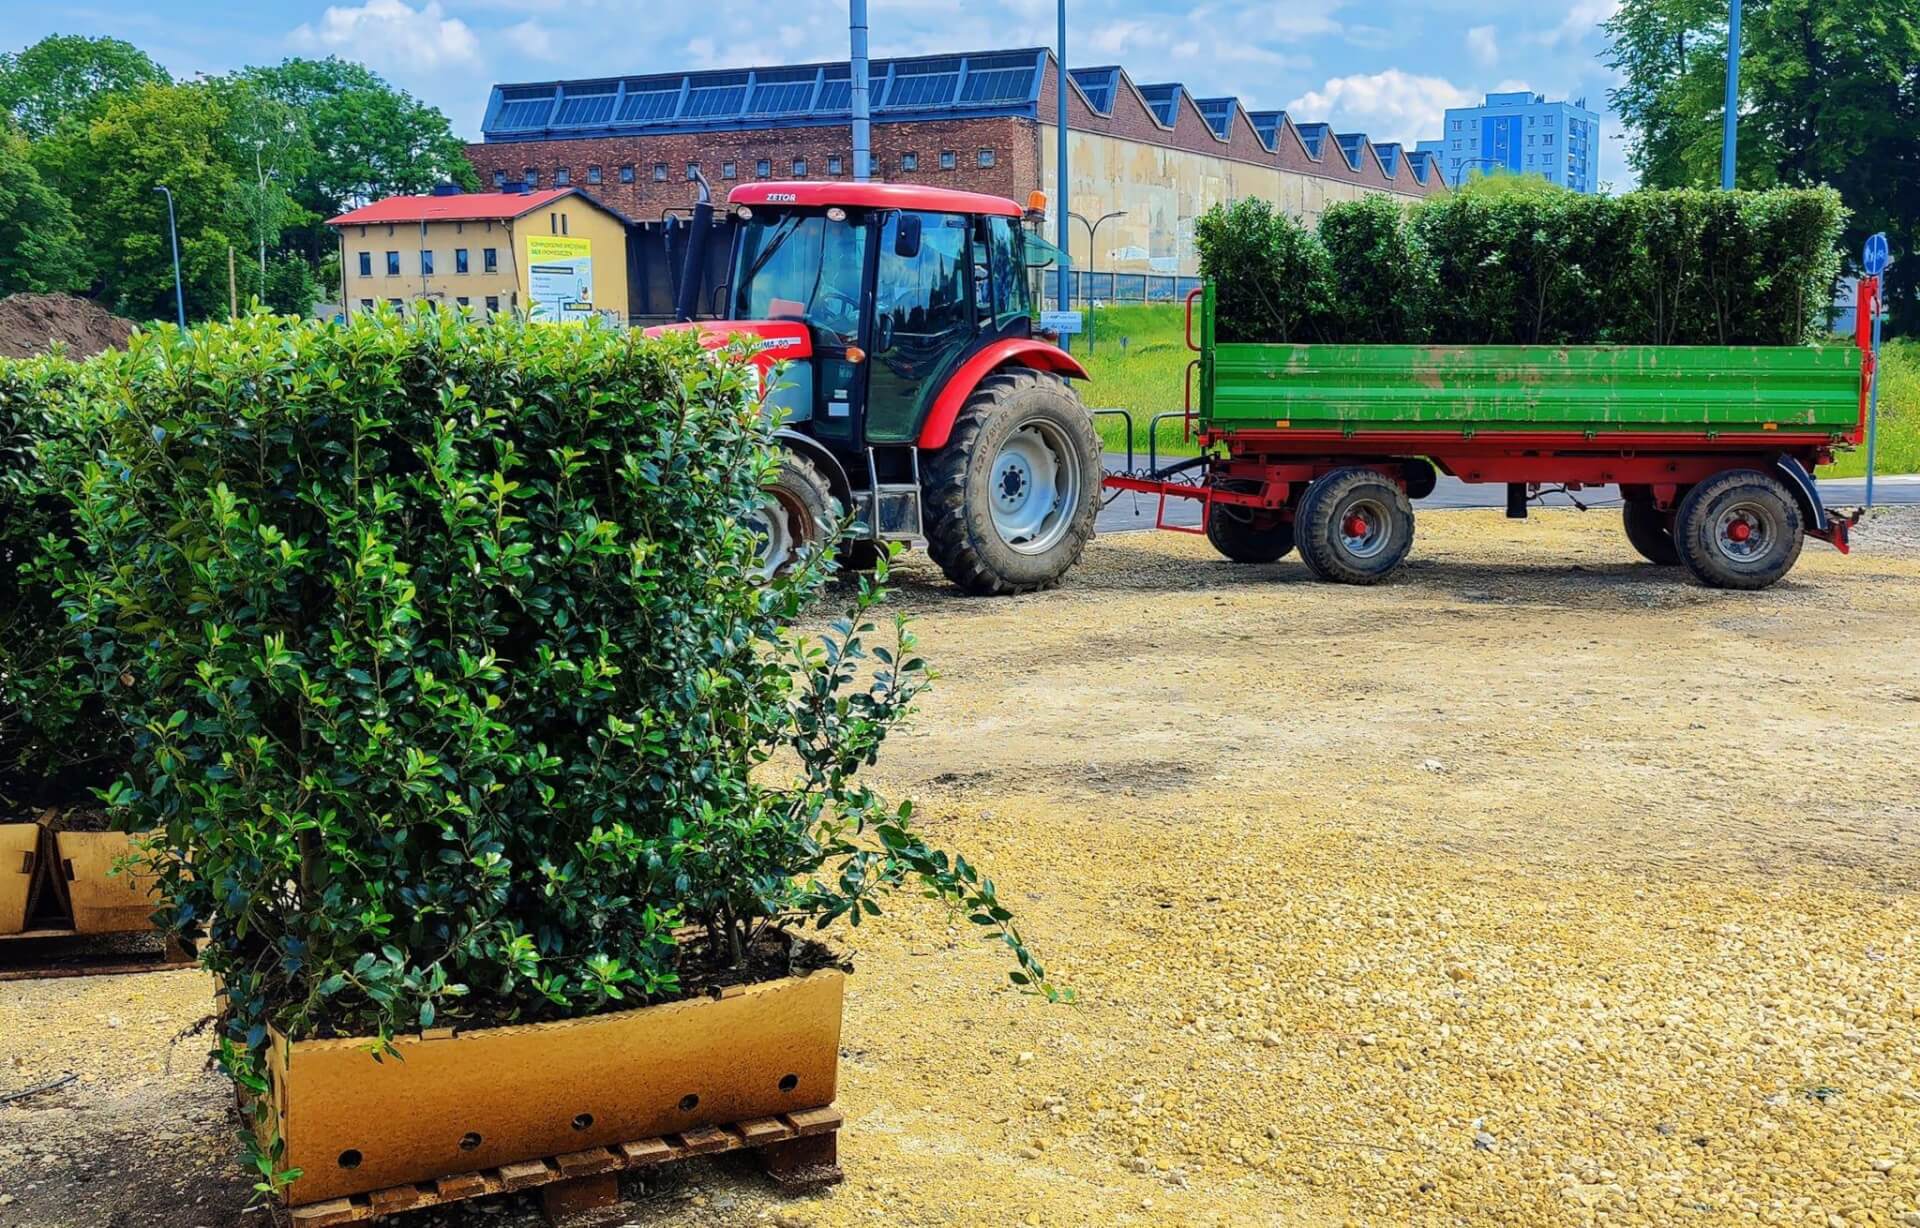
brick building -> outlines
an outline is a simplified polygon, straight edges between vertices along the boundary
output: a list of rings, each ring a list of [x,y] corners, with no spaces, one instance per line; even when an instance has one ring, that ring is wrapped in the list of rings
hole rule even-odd
[[[486,186],[583,187],[648,230],[695,199],[693,170],[701,170],[720,194],[741,183],[763,180],[852,178],[849,65],[841,63],[495,86],[486,114],[483,141],[467,151]],[[1121,67],[1109,66],[1069,71],[1069,208],[1084,219],[1122,213],[1099,230],[1099,251],[1091,251],[1086,227],[1075,227],[1072,253],[1076,267],[1119,272],[1193,274],[1192,221],[1218,201],[1264,196],[1309,222],[1330,202],[1380,192],[1416,200],[1445,188],[1435,159],[1275,111],[1249,111],[1235,97],[1197,97],[1180,83],[1137,85]],[[872,61],[870,94],[875,178],[992,193],[1023,202],[1038,189],[1056,206],[1057,66],[1049,50],[1033,49]],[[657,243],[644,234],[636,245],[636,301],[658,299],[665,280]]]

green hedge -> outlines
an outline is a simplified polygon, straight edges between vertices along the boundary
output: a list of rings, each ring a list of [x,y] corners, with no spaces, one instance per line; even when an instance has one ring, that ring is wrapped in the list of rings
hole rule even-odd
[[[743,523],[777,460],[746,363],[703,353],[688,334],[657,341],[598,327],[476,324],[449,313],[401,321],[384,313],[334,327],[259,315],[182,334],[166,328],[60,377],[52,395],[87,435],[87,458],[62,474],[77,524],[64,555],[62,601],[98,660],[123,673],[111,696],[133,738],[132,769],[111,798],[124,826],[156,831],[169,926],[200,931],[225,993],[220,1058],[242,1084],[259,1087],[268,1027],[296,1038],[560,1018],[674,997],[747,962],[771,932],[875,915],[878,894],[911,881],[950,901],[1014,950],[1019,984],[1054,993],[980,873],[920,840],[906,807],[887,807],[861,777],[927,680],[904,624],[874,625],[879,586],[864,580],[823,639],[790,630],[831,577],[825,554],[770,583],[755,576],[757,542]],[[252,1156],[268,1183],[282,1179],[271,1146]],[[50,368],[14,371],[14,379],[47,386]]]
[[[1222,340],[1484,344],[1598,344],[1788,345],[1808,342],[1824,329],[1841,260],[1838,244],[1846,214],[1836,192],[1826,189],[1754,192],[1652,191],[1605,198],[1562,191],[1506,192],[1467,190],[1404,209],[1382,197],[1330,206],[1313,232],[1260,200],[1215,207],[1196,228],[1202,271],[1217,287],[1217,330]]]

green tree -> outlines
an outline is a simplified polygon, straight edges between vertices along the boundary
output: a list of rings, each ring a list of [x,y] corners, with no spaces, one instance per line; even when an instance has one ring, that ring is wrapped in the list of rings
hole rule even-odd
[[[190,315],[224,314],[227,305],[227,247],[247,249],[247,228],[234,211],[237,177],[232,160],[230,112],[210,86],[150,84],[108,102],[102,114],[83,128],[68,124],[35,146],[35,162],[71,203],[106,297],[122,313],[138,318],[171,317],[173,281],[166,202],[156,186],[169,186],[175,201],[187,303]]]
[[[1897,259],[1887,284],[1896,330],[1920,330],[1920,116],[1920,0],[1746,0],[1743,32],[1738,177],[1742,187],[1831,185],[1839,190],[1853,217],[1843,240],[1850,258],[1856,257],[1867,234],[1886,231]],[[1611,38],[1609,62],[1624,78],[1610,98],[1634,140],[1629,159],[1648,187],[1709,187],[1718,185],[1726,46],[1726,6],[1717,0],[1626,0],[1605,26]]]
[[[29,158],[30,147],[26,138],[0,119],[0,296],[21,291],[45,292],[78,290],[86,287],[86,252],[67,200],[43,181]]]
[[[0,54],[0,110],[9,113],[30,138],[45,137],[63,122],[84,123],[100,114],[108,100],[151,84],[170,83],[169,75],[144,52],[123,40],[54,34],[19,52]]]

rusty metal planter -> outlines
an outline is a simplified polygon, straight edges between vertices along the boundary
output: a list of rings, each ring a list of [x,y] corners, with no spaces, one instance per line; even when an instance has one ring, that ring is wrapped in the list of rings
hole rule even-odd
[[[275,1033],[269,1065],[274,1122],[285,1147],[280,1166],[303,1172],[286,1193],[294,1206],[598,1147],[824,1107],[835,1101],[844,973],[829,969],[700,998],[576,1020],[465,1031],[445,1030],[394,1038],[400,1057],[374,1061],[375,1042],[365,1038],[290,1042]]]
[[[137,852],[133,836],[119,832],[59,832],[53,837],[58,859],[55,871],[63,879],[75,931],[80,934],[134,933],[154,930],[152,915],[157,906],[153,876],[132,865],[116,874],[115,867]]]
[[[41,833],[38,823],[0,824],[0,935],[12,935],[24,931],[33,895]]]

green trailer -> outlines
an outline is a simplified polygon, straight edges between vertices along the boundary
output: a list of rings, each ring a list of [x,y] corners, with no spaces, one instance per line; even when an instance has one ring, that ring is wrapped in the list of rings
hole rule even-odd
[[[1432,492],[1440,474],[1507,487],[1509,516],[1522,517],[1542,490],[1619,486],[1627,537],[1649,563],[1683,566],[1706,585],[1763,589],[1790,571],[1808,535],[1846,551],[1850,520],[1825,509],[1811,472],[1861,437],[1870,360],[1864,344],[1772,347],[1312,345],[1217,342],[1211,286],[1188,301],[1189,380],[1199,393],[1186,416],[1201,439],[1203,456],[1143,473],[1108,476],[1108,487],[1202,502],[1202,530],[1223,555],[1237,562],[1272,562],[1294,551],[1320,579],[1369,584],[1387,577],[1408,554],[1414,535],[1412,501]]]

